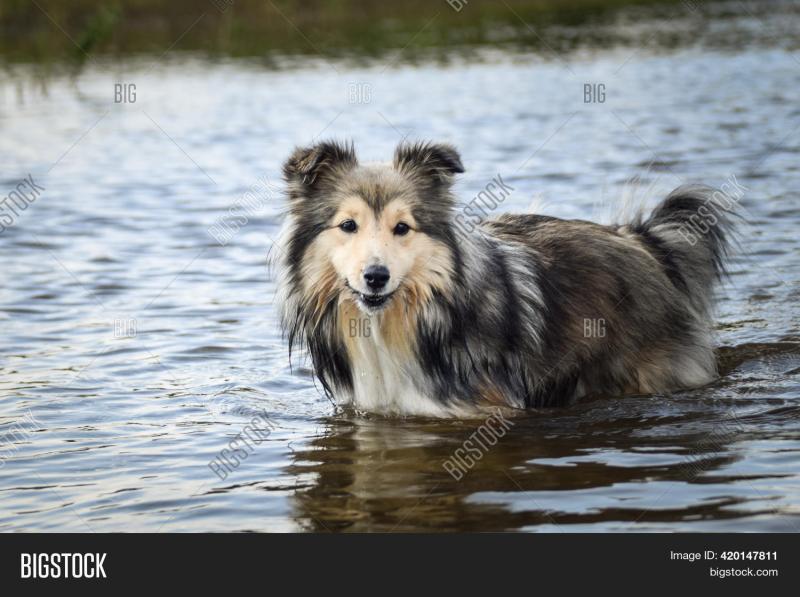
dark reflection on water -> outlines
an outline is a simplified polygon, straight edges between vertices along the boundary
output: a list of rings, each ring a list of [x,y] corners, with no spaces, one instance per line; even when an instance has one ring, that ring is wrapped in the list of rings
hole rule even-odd
[[[296,475],[314,473],[314,480],[295,494],[296,516],[314,530],[386,531],[437,530],[498,531],[531,528],[550,531],[557,528],[619,530],[634,522],[640,530],[751,528],[799,531],[798,520],[789,515],[797,499],[796,448],[789,448],[780,438],[795,437],[800,407],[795,400],[775,398],[777,386],[796,396],[799,385],[784,378],[800,363],[800,345],[788,344],[773,346],[748,346],[724,352],[722,362],[730,367],[725,378],[711,388],[664,397],[641,396],[624,399],[604,398],[561,411],[545,411],[513,419],[512,428],[463,475],[450,476],[442,466],[482,422],[396,421],[342,417],[330,420],[323,433],[295,455],[295,464],[287,470]],[[748,386],[732,382],[747,370]],[[728,396],[729,386],[742,395]]]
[[[800,218],[797,90],[800,76],[791,19],[765,34],[764,16],[744,14],[707,25],[714,35],[742,41],[735,49],[696,42],[667,51],[599,49],[550,60],[531,53],[497,54],[480,63],[354,66],[311,61],[273,72],[247,62],[209,63],[188,59],[150,69],[151,61],[89,68],[76,79],[53,76],[44,88],[19,66],[0,88],[0,187],[4,196],[29,174],[46,189],[0,236],[0,465],[0,531],[466,530],[800,530],[800,351],[797,230]],[[720,295],[718,335],[722,377],[712,386],[669,396],[604,397],[564,410],[533,412],[513,418],[511,428],[457,481],[442,466],[482,421],[389,420],[336,411],[320,395],[302,362],[290,369],[278,330],[265,258],[280,225],[279,167],[291,147],[320,135],[353,137],[365,158],[385,158],[404,134],[448,140],[461,147],[468,172],[459,183],[458,193],[467,200],[499,172],[516,190],[503,207],[512,210],[539,209],[556,216],[600,219],[621,207],[621,196],[660,195],[683,181],[700,180],[719,185],[734,178],[744,186],[742,246]],[[223,480],[207,466],[232,439],[263,412],[269,419],[268,436]],[[251,192],[258,205],[228,238],[211,232]],[[136,83],[136,104],[113,104],[113,83]],[[585,83],[606,84],[606,102],[584,104]]]

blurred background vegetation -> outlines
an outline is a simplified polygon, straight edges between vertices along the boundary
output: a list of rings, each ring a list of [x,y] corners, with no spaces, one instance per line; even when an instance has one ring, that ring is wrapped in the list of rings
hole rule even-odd
[[[669,0],[449,0],[201,0],[1,0],[0,5],[0,55],[7,61],[45,61],[69,58],[82,61],[90,55],[118,56],[142,53],[161,53],[171,49],[196,51],[217,56],[265,56],[273,52],[332,55],[380,53],[391,48],[432,48],[457,45],[514,44],[541,45],[537,28],[542,25],[577,24],[606,17],[620,8],[634,5],[675,4]]]

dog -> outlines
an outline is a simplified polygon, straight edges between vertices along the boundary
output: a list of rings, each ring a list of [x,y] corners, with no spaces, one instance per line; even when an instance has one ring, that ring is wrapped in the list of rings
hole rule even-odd
[[[459,153],[451,145],[419,142],[397,146],[392,163],[359,163],[353,145],[327,140],[310,147],[296,149],[283,165],[288,209],[278,246],[279,271],[278,290],[282,327],[290,349],[301,346],[310,353],[315,374],[327,396],[360,412],[390,415],[469,416],[488,408],[524,409],[568,405],[585,396],[663,393],[705,385],[716,378],[716,362],[711,340],[713,286],[724,274],[732,223],[729,209],[721,209],[713,188],[686,185],[670,193],[647,217],[639,216],[624,225],[609,226],[532,214],[506,214],[480,221],[471,234],[455,224],[459,214],[452,188],[455,176],[464,171]],[[697,218],[712,207],[717,208],[698,232]]]

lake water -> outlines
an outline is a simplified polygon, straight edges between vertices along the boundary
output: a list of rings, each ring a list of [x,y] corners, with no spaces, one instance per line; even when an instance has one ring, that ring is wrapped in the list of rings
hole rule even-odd
[[[685,8],[673,21],[643,15],[607,26],[634,43],[584,44],[562,56],[520,49],[408,59],[402,51],[365,62],[288,59],[277,70],[255,61],[208,60],[173,54],[117,62],[89,61],[81,71],[57,67],[43,77],[36,66],[6,66],[0,89],[0,188],[4,197],[30,174],[43,191],[0,235],[0,531],[800,531],[800,168],[800,27],[797,8],[780,2],[755,14],[749,7],[708,21]],[[527,413],[458,481],[441,466],[482,422],[388,419],[338,412],[321,394],[301,357],[290,367],[275,315],[274,282],[265,260],[281,223],[280,165],[294,145],[329,136],[354,139],[362,159],[387,159],[402,137],[444,140],[459,146],[467,170],[456,187],[466,201],[499,173],[515,190],[502,208],[604,220],[622,207],[624,197],[655,199],[685,181],[744,185],[740,249],[720,293],[717,334],[722,376],[708,387],[666,396],[607,397],[568,408]],[[263,439],[224,480],[207,466],[255,418]],[[115,83],[136,86],[136,102],[114,103]],[[689,28],[698,33],[660,44],[660,36]],[[553,38],[581,37],[581,29],[552,31]]]

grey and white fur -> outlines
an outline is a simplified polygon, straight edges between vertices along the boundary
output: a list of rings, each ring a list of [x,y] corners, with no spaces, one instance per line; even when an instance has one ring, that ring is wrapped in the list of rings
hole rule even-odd
[[[523,408],[561,406],[592,394],[658,393],[704,385],[717,376],[711,334],[714,283],[723,275],[732,223],[730,210],[720,208],[713,188],[686,185],[673,191],[647,216],[613,226],[530,214],[506,214],[484,221],[473,234],[456,234],[453,221],[456,202],[451,190],[455,175],[464,171],[459,154],[450,145],[425,143],[399,145],[390,164],[360,164],[352,145],[328,141],[294,151],[283,167],[289,208],[279,247],[281,322],[290,347],[307,348],[323,390],[340,403],[362,411],[401,415],[468,416],[488,406]],[[702,208],[717,207],[705,233],[687,237],[685,229]]]

